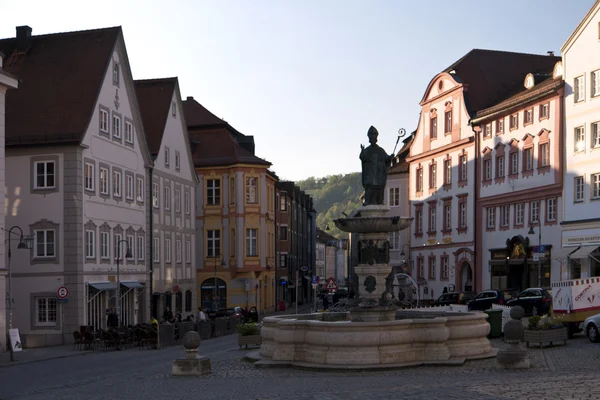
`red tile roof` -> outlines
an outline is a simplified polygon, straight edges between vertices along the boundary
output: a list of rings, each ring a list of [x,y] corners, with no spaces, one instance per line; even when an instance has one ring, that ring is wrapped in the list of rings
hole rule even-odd
[[[271,166],[271,163],[254,155],[249,151],[245,149],[234,139],[229,131],[225,128],[217,128],[210,130],[204,130],[198,133],[190,132],[190,136],[195,148],[192,155],[195,167],[224,166],[228,166],[236,164],[250,164],[267,166]]]
[[[134,81],[147,141],[150,152],[153,156],[157,155],[160,149],[167,119],[171,111],[171,100],[177,84],[177,78],[163,78],[161,79],[139,80]]]
[[[222,126],[226,126],[227,122],[219,118],[195,100],[193,97],[189,96],[183,103],[183,108],[187,124],[189,128],[209,127]]]
[[[7,91],[6,106],[6,145],[80,142],[88,127],[112,53],[118,37],[123,34],[120,27],[35,36],[31,36],[28,47],[18,48],[16,38],[0,39],[0,52],[5,53],[4,70],[20,78],[19,90]]]

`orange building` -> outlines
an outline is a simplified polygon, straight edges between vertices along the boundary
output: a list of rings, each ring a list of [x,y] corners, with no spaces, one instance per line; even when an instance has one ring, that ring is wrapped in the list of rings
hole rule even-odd
[[[254,141],[252,136],[243,135],[223,120],[218,118],[189,96],[183,105],[192,147],[194,165],[199,179],[196,207],[197,264],[196,269],[199,305],[208,310],[236,307],[255,307],[260,311],[272,311],[275,307],[275,185],[278,177],[269,170],[271,163],[254,155]]]

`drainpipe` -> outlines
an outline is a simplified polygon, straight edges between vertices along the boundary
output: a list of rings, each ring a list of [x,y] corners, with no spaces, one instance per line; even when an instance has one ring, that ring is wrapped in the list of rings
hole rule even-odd
[[[275,308],[274,312],[278,310],[279,298],[279,292],[280,284],[278,276],[278,271],[279,267],[278,263],[280,258],[278,252],[278,236],[277,215],[280,210],[280,202],[277,202],[277,182],[275,182],[274,187],[274,240],[275,250],[274,254],[275,258],[274,262],[275,274]]]
[[[150,227],[149,232],[150,232],[149,243],[150,252],[149,261],[149,271],[150,269],[149,278],[149,282],[148,286],[149,294],[149,302],[150,314],[152,314],[153,300],[153,258],[154,251],[153,247],[154,243],[153,236],[153,222],[152,185],[153,169],[151,166],[149,169],[149,184],[150,196],[148,196],[146,204],[147,204],[147,210],[149,210],[149,223]],[[156,318],[159,316],[150,315],[150,317],[154,317]]]
[[[480,143],[478,133],[475,129],[471,119],[469,123],[474,134],[475,145],[474,168],[474,197],[473,201],[474,205],[474,212],[473,212],[475,228],[473,238],[474,263],[473,274],[473,289],[476,293],[479,291],[477,278],[478,250],[478,236],[477,231],[479,226],[477,218],[478,214],[478,200],[480,192],[479,187],[479,159],[480,149],[479,151]]]

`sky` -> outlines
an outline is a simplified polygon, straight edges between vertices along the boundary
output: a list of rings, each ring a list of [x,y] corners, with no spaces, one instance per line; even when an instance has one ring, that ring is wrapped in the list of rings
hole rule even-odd
[[[106,0],[93,4],[82,0],[20,1],[0,0],[2,19],[0,38],[15,37],[15,26],[30,25],[34,35],[117,26],[122,26],[133,75],[136,80],[178,76],[183,100],[189,95],[241,132],[255,137],[256,155],[269,161],[280,179],[294,180],[360,171],[360,144],[368,145],[367,132],[371,124],[379,130],[379,144],[391,154],[401,127],[410,132],[416,129],[420,110],[419,103],[429,82],[433,77],[473,48],[480,48],[542,54],[552,50],[559,56],[561,47],[593,4],[595,0],[505,0],[501,1],[461,0],[432,0],[425,2],[410,0],[180,0],[162,1]]]

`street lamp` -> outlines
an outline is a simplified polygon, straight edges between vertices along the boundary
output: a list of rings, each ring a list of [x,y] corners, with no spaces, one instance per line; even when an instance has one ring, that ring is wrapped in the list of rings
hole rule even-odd
[[[536,220],[531,222],[530,229],[528,233],[530,235],[534,235],[535,233],[533,226],[534,224],[538,224],[539,229],[538,232],[538,284],[540,288],[542,287],[541,280],[541,258],[540,254],[541,244],[541,238],[542,232],[541,223],[539,219]]]
[[[121,244],[123,241],[126,245],[126,251],[125,258],[131,258],[132,256],[131,250],[129,246],[129,241],[122,239],[116,242],[117,250],[116,258],[117,274],[116,300],[117,312],[117,318],[118,322],[117,327],[122,324],[121,313],[121,302],[120,279],[120,274],[119,263],[121,252]]]
[[[404,257],[406,254],[404,250],[405,247],[409,249],[407,250],[410,251],[410,246],[408,244],[404,244],[403,243],[402,248],[400,255],[402,257]],[[408,264],[410,261],[410,256],[407,263],[406,259],[405,261],[404,259],[402,260],[406,265],[408,268]],[[408,270],[408,269],[409,268],[405,269]],[[412,266],[411,267],[412,269]]]
[[[31,238],[25,238],[23,234],[23,230],[18,226],[12,226],[8,231],[8,238],[5,240],[8,241],[8,261],[7,265],[8,271],[8,290],[7,294],[8,306],[8,333],[7,337],[10,351],[10,361],[15,361],[14,356],[14,352],[12,344],[10,341],[10,331],[12,328],[12,285],[11,262],[11,237],[13,229],[17,229],[20,233],[19,238],[19,243],[16,249],[29,249],[27,242],[31,240]]]
[[[216,255],[214,257],[214,278],[213,299],[213,311],[216,312],[217,310],[217,302],[216,298],[217,290],[217,258],[221,258],[221,267],[227,266],[226,265],[223,259],[223,255],[224,254],[220,253],[220,257]]]

